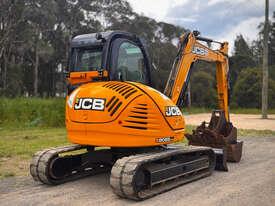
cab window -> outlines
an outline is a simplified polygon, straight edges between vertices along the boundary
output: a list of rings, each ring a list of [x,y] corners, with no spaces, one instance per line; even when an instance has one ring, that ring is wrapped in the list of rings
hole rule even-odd
[[[102,54],[102,48],[83,48],[79,49],[75,49],[74,52],[75,59],[73,67],[73,71],[78,71],[76,72],[85,71],[95,71],[100,69],[101,68]]]
[[[146,73],[143,54],[140,48],[137,46],[129,42],[124,42],[120,45],[118,53],[117,70],[118,78],[122,80],[132,81],[137,82],[145,83],[145,77]]]

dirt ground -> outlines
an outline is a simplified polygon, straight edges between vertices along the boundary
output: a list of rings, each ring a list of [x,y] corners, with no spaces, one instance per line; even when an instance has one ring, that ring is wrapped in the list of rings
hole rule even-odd
[[[230,117],[231,122],[239,129],[246,129],[265,130],[270,130],[275,131],[275,115],[270,115],[268,116],[269,118],[265,120],[261,119],[261,115],[241,114],[231,114]],[[198,125],[203,121],[210,121],[211,115],[210,113],[205,113],[201,114],[185,115],[185,120],[187,124],[192,125]]]
[[[0,180],[0,206],[18,205],[22,206],[37,205],[103,205],[111,206],[130,205],[136,205],[149,206],[153,205],[160,206],[165,205],[182,206],[186,205],[190,206],[194,205],[207,206],[219,205],[226,206],[238,205],[263,206],[274,205],[275,199],[275,137],[247,137],[241,139],[245,141],[244,148],[243,158],[239,164],[233,163],[229,163],[229,172],[219,172],[215,171],[212,176],[187,184],[165,193],[142,202],[138,202],[122,199],[113,194],[109,185],[109,174],[102,174],[57,186],[46,186],[33,181],[30,177],[13,177]]]

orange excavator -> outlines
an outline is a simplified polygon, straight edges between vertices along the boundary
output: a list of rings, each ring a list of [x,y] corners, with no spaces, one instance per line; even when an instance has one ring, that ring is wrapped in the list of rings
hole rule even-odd
[[[136,200],[143,200],[189,182],[211,175],[214,169],[228,171],[226,161],[240,162],[243,142],[237,141],[237,131],[230,121],[229,116],[228,101],[229,91],[228,76],[229,72],[228,63],[228,43],[217,42],[207,38],[201,37],[197,31],[187,32],[180,37],[180,46],[164,92],[162,93],[152,88],[151,71],[151,65],[146,48],[141,39],[135,35],[127,32],[113,31],[76,36],[72,41],[69,62],[69,71],[67,75],[68,85],[66,103],[66,126],[69,141],[74,145],[43,150],[35,154],[30,165],[30,173],[34,179],[48,185],[55,185],[86,176],[111,171],[110,184],[114,193],[121,197]],[[209,123],[204,122],[191,134],[186,134],[186,126],[180,107],[182,107],[193,64],[199,60],[216,63],[216,74],[219,110],[214,111]],[[213,50],[201,42],[216,43],[220,45],[219,50]],[[172,144],[182,141],[186,136],[190,145]]]

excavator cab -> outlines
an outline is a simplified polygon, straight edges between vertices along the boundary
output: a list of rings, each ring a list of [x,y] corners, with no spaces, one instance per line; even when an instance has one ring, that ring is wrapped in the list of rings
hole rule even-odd
[[[111,32],[106,32],[80,35],[73,38],[71,45],[71,49],[69,61],[69,74],[68,79],[69,85],[68,89],[69,93],[78,85],[93,81],[100,81],[104,80],[109,81],[127,81],[138,82],[147,85],[151,85],[150,63],[146,49],[140,38],[133,34],[127,32],[117,31],[113,31]]]

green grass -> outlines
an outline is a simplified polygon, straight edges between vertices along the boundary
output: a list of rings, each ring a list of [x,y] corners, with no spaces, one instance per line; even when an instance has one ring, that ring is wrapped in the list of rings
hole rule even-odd
[[[1,173],[0,171],[0,178],[12,177],[16,175],[15,174],[14,172],[6,171],[7,172],[3,172]]]
[[[42,128],[38,129],[7,129],[0,131],[0,157],[12,157],[16,156],[29,158],[37,151],[46,148],[61,145],[69,144],[66,138],[66,133],[65,128]]]
[[[197,127],[193,125],[186,125],[185,131],[186,133],[190,133],[191,135],[192,131],[193,130]]]
[[[243,136],[250,137],[275,137],[275,131],[267,130],[262,130],[246,129],[238,129],[238,135],[239,137]]]
[[[6,98],[0,98],[0,128],[17,128],[52,127],[63,127],[64,125],[65,102],[64,98],[54,98],[50,99],[34,98],[16,98],[12,99]]]
[[[38,128],[24,129],[13,129],[7,128],[0,130],[0,178],[15,176],[23,176],[28,175],[29,171],[29,165],[32,155],[36,152],[47,148],[70,144],[66,138],[66,131],[64,127],[59,128],[44,128],[36,129]]]
[[[235,114],[261,114],[261,109],[253,108],[230,108],[230,113]],[[183,108],[183,113],[186,114],[193,114],[204,113],[208,113],[212,112],[213,108],[196,107],[193,107],[189,108]],[[275,114],[275,109],[269,109],[268,112],[268,114]]]

